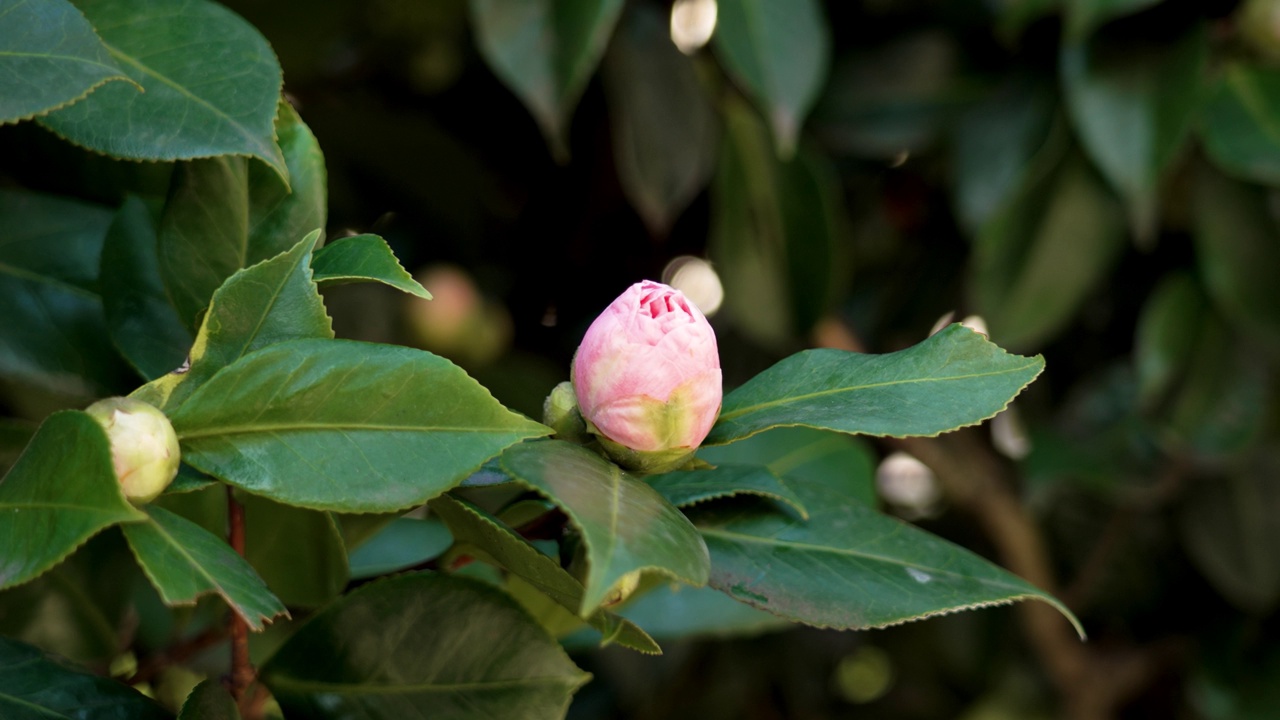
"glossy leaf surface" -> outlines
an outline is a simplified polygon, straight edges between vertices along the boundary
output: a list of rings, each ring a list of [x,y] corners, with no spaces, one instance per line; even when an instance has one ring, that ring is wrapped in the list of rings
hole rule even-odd
[[[21,584],[38,576],[61,561],[92,536],[112,525],[144,520],[145,516],[130,505],[121,492],[112,463],[107,436],[97,421],[81,411],[63,411],[50,416],[41,426],[19,459],[0,482],[0,546],[5,550],[0,556],[0,588]]]
[[[322,287],[369,281],[381,283],[418,297],[430,300],[431,294],[404,269],[384,239],[375,235],[364,234],[341,239],[330,243],[315,252],[312,263],[315,281]]]
[[[705,585],[707,569],[706,549],[689,521],[654,490],[589,450],[559,440],[518,445],[507,451],[500,458],[502,469],[516,480],[538,492],[561,507],[581,533],[585,545],[588,569],[582,606],[585,610],[598,607],[612,588],[626,573],[649,569],[693,585]]]
[[[0,4],[0,17],[5,18],[0,33],[0,124],[27,119],[74,102],[108,81],[128,81],[83,15],[67,0],[2,0]]]
[[[796,487],[811,516],[807,522],[777,511],[767,503],[755,499],[695,508],[690,515],[706,540],[712,556],[711,585],[737,599],[791,620],[817,626],[850,629],[878,627],[945,613],[1026,599],[1038,599],[1055,606],[1075,623],[1074,617],[1055,599],[969,551],[849,499],[850,478],[830,478],[825,482]]]
[[[42,117],[39,122],[71,142],[111,156],[139,160],[174,160],[226,155],[252,156],[268,164],[282,177],[287,178],[287,170],[272,128],[282,83],[281,69],[267,41],[248,23],[224,7],[205,0],[191,0],[162,4],[139,0],[80,0],[76,4],[95,28],[116,64],[136,83],[110,83],[80,102]]]
[[[0,637],[0,716],[17,720],[81,720],[167,720],[173,717],[154,701],[126,685],[72,666],[29,645]]]
[[[558,645],[514,601],[499,590],[469,579],[429,574],[411,574],[369,584],[340,599],[299,629],[262,668],[262,678],[288,716],[323,718],[358,717],[374,720],[398,720],[405,717],[460,718],[491,717],[536,720],[564,717],[572,693],[587,680]]]
[[[827,482],[831,477],[844,477],[851,498],[873,507],[877,501],[871,458],[863,441],[842,433],[803,427],[781,427],[765,431],[727,445],[699,448],[698,458],[715,465],[760,465],[784,479],[789,489],[806,484]]]
[[[260,630],[275,616],[288,613],[248,563],[223,540],[213,535],[193,522],[162,508],[147,507],[148,522],[132,524],[125,528],[125,537],[143,569],[166,603],[172,605],[193,604],[200,596],[216,592],[254,630]]]
[[[298,340],[275,344],[241,358],[204,383],[171,418],[182,442],[184,462],[246,490],[292,506],[359,512],[387,512],[419,504],[457,484],[481,463],[513,443],[549,432],[546,428],[504,408],[483,388],[452,363],[429,353],[401,347],[336,340]]]
[[[725,396],[722,411],[704,445],[726,444],[777,426],[804,426],[850,433],[886,436],[934,435],[986,420],[1002,410],[1043,368],[1043,359],[1011,355],[962,325],[952,325],[913,347],[893,353],[872,355],[829,349],[805,350],[778,363]]]

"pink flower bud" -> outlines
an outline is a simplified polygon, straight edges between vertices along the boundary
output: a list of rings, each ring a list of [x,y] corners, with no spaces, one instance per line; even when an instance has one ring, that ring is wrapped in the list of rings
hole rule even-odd
[[[142,401],[128,397],[114,397],[101,400],[87,408],[86,412],[102,425],[109,439],[114,469],[124,494],[133,504],[145,504],[157,497],[173,480],[179,468],[180,458],[179,442],[172,426],[162,411]]]
[[[644,281],[632,286],[611,304],[589,327],[573,361],[572,380],[581,413],[598,436],[633,452],[689,455],[695,450],[708,433],[719,412],[722,398],[721,371],[715,335],[706,318],[680,291],[658,282]]]

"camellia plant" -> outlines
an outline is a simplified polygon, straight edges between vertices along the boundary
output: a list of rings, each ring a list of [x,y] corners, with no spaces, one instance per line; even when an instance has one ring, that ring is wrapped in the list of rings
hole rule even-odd
[[[931,436],[991,419],[1043,370],[1042,358],[1012,355],[958,324],[902,351],[877,356],[822,348],[794,354],[725,394],[714,332],[702,313],[677,290],[646,280],[626,290],[588,330],[565,383],[548,396],[543,423],[509,410],[456,364],[423,350],[335,338],[320,290],[369,281],[429,299],[376,234],[324,239],[326,199],[324,156],[300,115],[281,95],[281,73],[267,42],[241,18],[210,2],[0,0],[0,116],[10,141],[38,156],[79,158],[84,173],[56,188],[38,183],[0,188],[0,353],[6,385],[28,408],[53,407],[38,428],[4,427],[20,448],[0,485],[0,717],[235,718],[561,717],[588,676],[573,664],[558,638],[581,633],[646,654],[662,650],[626,608],[698,591],[799,624],[858,630],[1023,599],[1043,600],[1075,620],[1056,599],[969,551],[879,512],[867,503],[868,454],[857,445],[842,446],[842,463],[804,467],[794,451],[835,435]],[[62,642],[38,630],[68,594],[95,597],[97,616],[61,620]],[[399,547],[399,562],[363,559],[372,547]]]

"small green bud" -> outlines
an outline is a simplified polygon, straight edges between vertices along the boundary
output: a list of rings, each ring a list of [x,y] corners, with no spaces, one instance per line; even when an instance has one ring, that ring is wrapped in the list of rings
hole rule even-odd
[[[109,438],[114,469],[124,494],[132,503],[140,505],[150,502],[169,485],[177,473],[180,461],[179,443],[173,427],[162,411],[142,401],[127,397],[114,397],[101,400],[88,407],[85,411],[101,424]]]
[[[572,383],[565,381],[557,385],[544,401],[543,416],[543,424],[555,429],[555,438],[581,443],[588,439],[586,424],[579,410]]]

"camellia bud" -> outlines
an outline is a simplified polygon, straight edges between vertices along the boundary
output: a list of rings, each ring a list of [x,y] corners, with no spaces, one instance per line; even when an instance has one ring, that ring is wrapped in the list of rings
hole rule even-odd
[[[162,411],[142,401],[127,397],[114,397],[101,400],[88,407],[85,411],[102,425],[109,438],[114,469],[125,496],[135,504],[145,504],[157,497],[170,483],[177,474],[180,460],[179,443],[174,429]]]
[[[688,459],[708,433],[719,412],[722,398],[721,371],[715,335],[706,318],[680,291],[658,282],[644,281],[631,286],[591,324],[574,358],[572,380],[581,414],[612,458],[628,468],[648,472],[660,472],[677,467]]]

